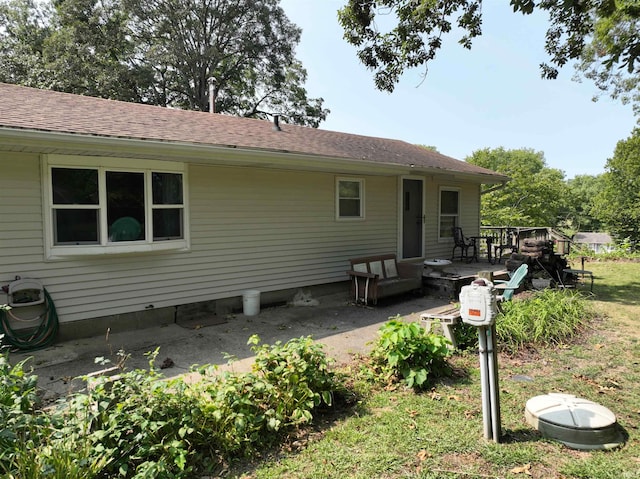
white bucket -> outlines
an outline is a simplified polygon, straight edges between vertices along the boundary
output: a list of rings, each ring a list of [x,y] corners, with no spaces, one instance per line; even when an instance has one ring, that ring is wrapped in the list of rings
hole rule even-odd
[[[248,290],[243,293],[243,314],[247,316],[253,316],[258,314],[260,310],[260,291],[256,290]]]

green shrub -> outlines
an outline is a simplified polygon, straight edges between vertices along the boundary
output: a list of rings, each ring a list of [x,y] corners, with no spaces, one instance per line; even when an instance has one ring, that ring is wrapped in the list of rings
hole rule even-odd
[[[273,440],[277,426],[270,421],[270,409],[265,399],[272,387],[252,373],[235,373],[225,372],[220,375],[216,374],[196,384],[194,389],[200,399],[197,410],[198,415],[201,416],[196,432],[198,443],[205,447],[212,444],[216,452],[225,457],[230,457],[247,454],[259,446]]]
[[[59,434],[68,438],[76,438],[79,444],[88,441],[89,448],[86,460],[101,465],[101,475],[106,477],[141,478],[189,477],[194,472],[190,457],[194,452],[186,439],[192,421],[191,412],[196,402],[185,393],[186,386],[182,380],[163,381],[153,366],[157,351],[150,355],[150,369],[129,371],[114,378],[104,377],[94,381],[90,390],[85,394],[79,394],[70,398],[53,419],[57,420]]]
[[[421,389],[427,386],[429,378],[443,375],[447,370],[446,358],[450,353],[448,346],[449,341],[442,336],[429,333],[419,323],[404,323],[397,317],[391,319],[380,328],[379,336],[371,352],[373,375],[377,380],[390,381],[402,380],[409,388]]]
[[[289,428],[310,422],[314,410],[321,406],[333,405],[334,393],[345,393],[344,378],[330,369],[330,362],[319,344],[315,344],[309,336],[293,339],[284,344],[277,342],[273,345],[260,345],[258,336],[252,336],[249,341],[256,356],[251,373],[238,374],[228,373],[221,375],[214,374],[200,383],[201,396],[209,398],[200,405],[204,421],[211,425],[210,437],[217,437],[219,449],[227,454],[245,454],[260,446],[275,440]]]
[[[547,288],[543,290],[535,292],[531,296],[521,300],[516,299],[502,304],[502,313],[498,316],[496,324],[496,332],[499,344],[504,349],[514,351],[528,345],[548,345],[561,343],[568,340],[576,335],[587,321],[592,318],[594,314],[589,302],[579,292]]]
[[[99,474],[110,460],[109,456],[92,457],[92,447],[90,441],[85,437],[76,437],[68,436],[50,425],[33,425],[29,435],[23,436],[16,442],[14,450],[10,460],[2,464],[3,477],[10,479],[42,479],[46,478],[67,479],[90,479],[104,476]]]
[[[45,419],[37,414],[37,407],[39,402],[37,392],[37,376],[26,371],[26,360],[21,361],[14,365],[9,362],[9,350],[2,345],[2,336],[0,335],[0,454],[0,470],[6,470],[16,459],[16,454],[19,454],[22,444],[32,441],[33,432],[41,428],[46,428]]]
[[[51,414],[40,409],[40,401],[37,392],[37,377],[26,370],[27,358],[12,366],[9,361],[8,349],[3,349],[0,353],[0,422],[2,426],[0,433],[0,470],[2,477],[21,479],[59,478],[70,479],[89,479],[95,477],[98,471],[102,470],[106,457],[97,458],[95,463],[90,460],[91,446],[87,438],[67,435],[63,428],[64,422],[55,413]]]
[[[2,339],[0,336],[0,412],[3,414],[13,411],[17,411],[23,413],[29,413],[35,410],[39,402],[37,394],[37,376],[29,373],[24,369],[28,359],[23,360],[12,366],[9,360],[9,356],[8,349],[1,346]]]
[[[477,348],[478,344],[478,327],[459,321],[454,328],[454,333],[457,344],[457,350],[464,350]]]
[[[335,392],[343,391],[342,377],[331,371],[329,361],[319,346],[309,338],[294,339],[284,344],[260,345],[256,335],[249,340],[256,355],[256,362],[251,373],[218,373],[215,367],[202,367],[200,380],[187,382],[181,377],[164,381],[154,367],[157,351],[150,354],[149,370],[134,370],[113,378],[103,377],[93,381],[92,386],[86,393],[70,396],[59,404],[59,408],[44,412],[36,408],[35,377],[24,374],[23,362],[11,368],[6,358],[0,360],[0,412],[4,420],[0,443],[0,470],[5,477],[26,479],[45,478],[83,479],[115,477],[126,479],[199,477],[201,473],[219,470],[221,464],[235,456],[246,454],[281,437],[284,432],[312,420],[312,412],[320,406],[331,406]]]
[[[269,383],[277,387],[280,392],[286,392],[286,397],[274,398],[285,415],[289,415],[296,420],[303,418],[296,412],[299,404],[304,404],[306,408],[312,409],[323,404],[332,406],[334,392],[343,390],[343,378],[331,370],[331,363],[322,350],[323,346],[313,342],[311,337],[304,337],[290,340],[284,345],[277,341],[273,346],[264,345],[260,346],[258,336],[252,336],[248,342],[254,345],[252,349],[256,355],[253,370],[260,375]]]

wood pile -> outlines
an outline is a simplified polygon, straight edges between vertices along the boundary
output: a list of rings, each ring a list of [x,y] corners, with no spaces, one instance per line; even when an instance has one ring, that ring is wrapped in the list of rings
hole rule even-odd
[[[514,271],[521,265],[525,263],[529,265],[529,269],[532,273],[545,271],[554,281],[562,282],[563,272],[568,266],[567,260],[561,255],[554,252],[554,242],[550,240],[541,240],[529,238],[524,239],[518,253],[514,253],[506,262],[507,271]]]

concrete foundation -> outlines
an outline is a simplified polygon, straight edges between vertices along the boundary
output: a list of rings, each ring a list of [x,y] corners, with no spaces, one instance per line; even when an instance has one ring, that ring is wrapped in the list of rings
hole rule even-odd
[[[161,308],[156,308],[124,314],[113,315],[72,322],[61,322],[59,332],[56,341],[67,341],[104,335],[139,330],[171,324],[180,324],[199,323],[209,325],[226,323],[228,316],[243,311],[242,296],[233,297]],[[310,292],[312,296],[319,297],[344,292],[346,299],[349,291],[349,283],[343,282],[312,286],[308,287],[267,292],[262,292],[260,298],[261,306],[265,307],[283,305],[291,301],[294,296],[300,289]]]

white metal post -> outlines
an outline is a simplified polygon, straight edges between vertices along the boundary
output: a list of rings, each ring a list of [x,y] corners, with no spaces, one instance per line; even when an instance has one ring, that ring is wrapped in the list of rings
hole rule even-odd
[[[486,326],[481,326],[478,328],[479,350],[480,373],[481,379],[481,393],[483,417],[484,435],[485,439],[490,440],[492,437],[491,414],[491,398],[489,384],[489,376],[487,356],[487,343]]]
[[[491,410],[492,438],[495,442],[500,442],[501,430],[500,404],[499,393],[499,381],[498,374],[497,353],[495,345],[495,338],[496,330],[495,324],[486,328],[487,338],[487,357],[489,373],[490,398]]]
[[[462,322],[478,327],[480,373],[481,381],[484,436],[488,440],[500,441],[501,430],[500,421],[499,388],[498,374],[497,353],[495,345],[495,321],[497,310],[495,291],[492,283],[483,278],[479,278],[467,286],[463,286],[460,295],[460,310]]]

